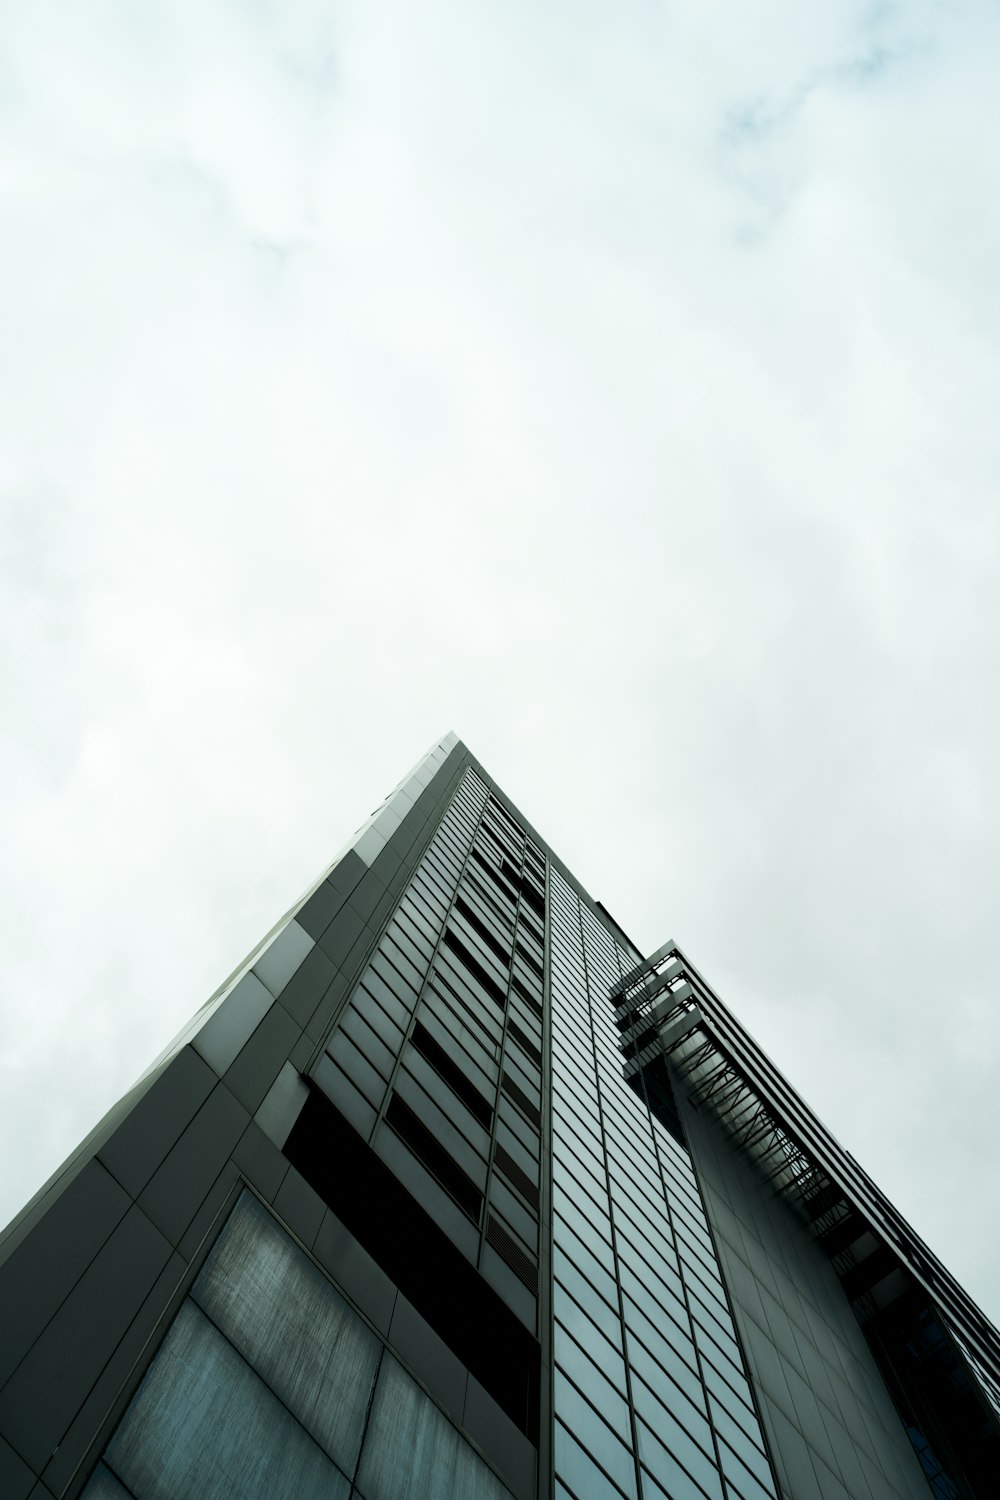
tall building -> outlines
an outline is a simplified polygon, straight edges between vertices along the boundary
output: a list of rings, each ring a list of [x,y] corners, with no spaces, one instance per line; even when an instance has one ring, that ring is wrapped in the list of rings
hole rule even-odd
[[[434,748],[8,1230],[0,1246],[0,1494],[7,1500],[176,1500],[180,1497],[393,1500],[663,1500],[950,1500],[1000,1494],[1000,1340],[994,1328],[748,1036],[675,943],[645,958],[453,735]]]

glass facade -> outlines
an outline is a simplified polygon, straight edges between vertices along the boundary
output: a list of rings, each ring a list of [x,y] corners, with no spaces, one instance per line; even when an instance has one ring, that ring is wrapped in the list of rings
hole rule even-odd
[[[544,924],[544,863],[473,771],[467,772],[311,1073],[316,1083],[386,1163],[401,1174],[422,1204],[533,1334],[537,1331]]]
[[[577,1496],[683,1496],[747,1500],[776,1496],[771,1471],[690,1158],[626,1082],[610,997],[640,956],[622,944],[554,868],[550,880],[552,1047],[552,1111],[555,1470],[560,1493]]]
[[[952,1422],[934,1424],[889,1388],[812,1227],[794,1214],[706,1105],[706,1041],[686,1065],[668,1024],[681,1013],[689,1053],[700,1037],[693,978],[671,945],[647,961],[455,737],[447,736],[415,767],[319,881],[240,967],[0,1244],[0,1493],[12,1500],[322,1497],[375,1500],[913,1500],[926,1489],[949,1500],[985,1493],[967,1475],[987,1471],[996,1411],[971,1424],[979,1468],[958,1459],[974,1383],[993,1379],[990,1348],[970,1322],[961,1356],[946,1330],[923,1362],[962,1385]],[[897,1371],[916,1313],[905,1324],[879,1325]],[[820,1226],[845,1244],[852,1217]],[[832,1211],[814,1181],[811,1203]]]

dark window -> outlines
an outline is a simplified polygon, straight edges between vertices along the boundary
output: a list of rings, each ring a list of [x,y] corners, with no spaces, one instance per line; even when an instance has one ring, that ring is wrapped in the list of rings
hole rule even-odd
[[[515,973],[512,977],[512,988],[517,995],[529,1005],[540,1017],[543,1013],[540,1001],[537,995],[533,994]]]
[[[413,1111],[397,1094],[392,1094],[384,1117],[404,1142],[424,1164],[465,1212],[476,1222],[480,1222],[482,1207],[482,1194]]]
[[[439,954],[437,965],[432,975],[432,986],[459,1019],[467,1024],[474,1021],[494,1060],[499,1054],[499,1043],[501,1032],[501,1023],[486,998],[480,998],[473,986],[458,971],[457,962],[444,954]]]
[[[285,1155],[427,1321],[532,1442],[537,1442],[540,1359],[539,1345],[504,1302],[323,1094],[313,1089],[285,1146]]]
[[[491,892],[487,890],[485,885],[469,866],[465,871],[462,884],[467,893],[472,895],[480,901],[492,920],[498,921],[507,937],[513,925],[513,915],[509,907],[502,906],[495,890]]]
[[[542,1058],[540,1050],[532,1041],[524,1030],[513,1020],[509,1020],[507,1027],[508,1034],[516,1041],[537,1066],[541,1066]]]
[[[539,979],[543,979],[544,975],[542,967],[521,943],[516,943],[516,951],[522,962],[526,964],[532,971],[536,973]]]
[[[526,902],[537,915],[544,918],[545,908],[545,902],[544,895],[540,892],[528,881],[524,881],[521,886],[522,899]]]
[[[415,1048],[431,1065],[476,1118],[488,1131],[491,1127],[493,1111],[489,1103],[464,1073],[461,1068],[422,1024],[417,1022],[412,1033],[411,1040]]]
[[[501,1087],[506,1096],[513,1102],[536,1127],[540,1126],[540,1113],[538,1108],[518,1085],[505,1072],[502,1077]]]
[[[475,837],[476,846],[489,853],[498,862],[503,856],[503,846],[497,836],[485,825],[481,825]]]
[[[491,798],[487,805],[487,813],[497,819],[498,823],[506,828],[513,840],[519,845],[524,844],[525,836],[523,831],[507,811],[495,798]]]
[[[535,940],[540,948],[544,949],[544,934],[535,926],[533,921],[529,919],[523,907],[522,907],[519,919],[522,926]]]
[[[455,902],[455,907],[492,952],[509,968],[511,957],[510,947],[504,944],[460,895]]]
[[[449,926],[445,931],[444,940],[447,948],[457,956],[487,994],[503,1011],[506,1007],[506,994]]]
[[[472,852],[474,858],[482,869],[488,874],[506,898],[511,901],[516,901],[517,881],[512,891],[495,867],[483,856],[479,850],[474,848]]]
[[[521,844],[519,840],[511,837],[506,828],[502,827],[499,821],[487,818],[483,820],[482,828],[487,831],[503,849],[510,853],[512,859],[520,863],[521,855]]]
[[[496,1143],[494,1151],[494,1161],[497,1167],[506,1178],[522,1195],[537,1212],[539,1200],[538,1188],[502,1145]]]

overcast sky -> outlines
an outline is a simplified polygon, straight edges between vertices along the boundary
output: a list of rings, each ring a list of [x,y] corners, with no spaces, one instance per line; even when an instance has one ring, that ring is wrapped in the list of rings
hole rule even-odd
[[[3,881],[0,903],[0,1221],[9,1218],[302,890],[436,736],[453,727],[641,948],[675,937],[825,1120],[994,1318],[1000,1320],[1000,1016],[997,1005],[1000,370],[1000,13],[991,1],[718,5],[701,0],[361,3],[30,0],[0,19],[0,415]]]

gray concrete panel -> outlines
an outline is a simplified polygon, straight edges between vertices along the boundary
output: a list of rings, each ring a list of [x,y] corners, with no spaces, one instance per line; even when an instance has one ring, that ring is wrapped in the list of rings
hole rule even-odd
[[[284,1065],[292,1048],[301,1034],[301,1030],[278,1002],[272,1006],[225,1074],[225,1085],[244,1107],[252,1113],[258,1108]]]
[[[222,1084],[218,1084],[146,1187],[139,1201],[150,1218],[173,1244],[179,1242],[249,1122],[249,1113]]]
[[[37,1479],[36,1474],[12,1448],[0,1437],[0,1495],[6,1500],[26,1500]]]
[[[339,888],[328,878],[322,882],[298,911],[296,919],[300,925],[315,942],[345,902],[347,894],[346,890]]]
[[[188,1496],[208,1500],[347,1500],[351,1486],[266,1384],[188,1298],[183,1305],[134,1402],[108,1448],[107,1461],[133,1494],[145,1500],[173,1500]]]
[[[288,1169],[288,1163],[281,1151],[260,1127],[256,1121],[251,1121],[233,1152],[233,1162],[265,1200],[272,1201]]]
[[[296,920],[292,918],[254,965],[254,971],[273,996],[277,998],[314,946],[314,940]]]
[[[311,1247],[321,1224],[326,1208],[322,1200],[294,1168],[290,1168],[274,1200],[275,1210],[304,1245]]]
[[[133,1197],[138,1196],[217,1083],[215,1074],[201,1056],[190,1047],[185,1047],[173,1057],[167,1067],[98,1152],[99,1158]]]
[[[344,964],[358,939],[365,930],[363,919],[349,906],[343,906],[326,928],[322,931],[317,940],[322,949],[338,968]]]
[[[218,1222],[232,1200],[241,1180],[241,1174],[233,1160],[226,1160],[218,1176],[207,1192],[177,1244],[178,1251],[187,1262],[197,1259],[203,1247],[212,1240],[218,1228]]]
[[[220,1077],[226,1072],[274,1002],[273,996],[252,971],[242,978],[233,990],[216,1008],[205,1023],[191,1038],[191,1044],[199,1054]]]
[[[454,1417],[456,1421],[461,1422],[466,1398],[467,1369],[406,1298],[399,1294],[396,1301],[388,1336],[389,1342],[437,1399]]]
[[[352,910],[366,923],[370,922],[374,912],[386,894],[385,884],[374,870],[368,870],[348,897],[348,903]]]
[[[281,995],[281,1005],[298,1025],[304,1026],[311,1018],[338,971],[336,966],[322,949],[314,946],[285,987]]]
[[[368,1403],[381,1353],[380,1341],[298,1246],[251,1194],[244,1193],[191,1290],[193,1299],[343,1471],[352,1475],[358,1458]]]
[[[96,1159],[75,1176],[27,1238],[9,1254],[0,1269],[0,1384],[7,1381],[130,1208],[129,1196]]]
[[[313,1252],[355,1304],[381,1333],[388,1334],[397,1294],[396,1286],[355,1238],[331,1211],[327,1209],[312,1248]]]
[[[535,1448],[474,1377],[469,1374],[463,1423],[465,1429],[503,1476],[518,1500],[534,1500],[536,1483],[537,1453]]]
[[[56,1494],[62,1494],[83,1461],[109,1413],[115,1416],[127,1405],[149,1340],[180,1286],[187,1271],[187,1263],[178,1253],[172,1253],[134,1319],[67,1429],[42,1476]]]
[[[367,867],[364,861],[352,850],[348,849],[329,872],[326,879],[334,889],[346,895],[352,890],[364,873]]]
[[[387,1354],[380,1371],[358,1477],[360,1491],[370,1500],[422,1500],[431,1494],[460,1497],[464,1500],[506,1500],[508,1492],[475,1451],[411,1378]]]
[[[260,1129],[279,1151],[283,1148],[290,1132],[308,1096],[308,1088],[296,1067],[290,1062],[285,1062],[256,1112],[255,1119]]]
[[[336,973],[313,1012],[305,1027],[305,1034],[316,1042],[324,1037],[352,984],[353,974],[345,971]]]
[[[132,1207],[47,1326],[0,1395],[0,1428],[27,1462],[39,1472],[48,1461],[120,1341],[138,1313],[171,1255],[171,1246],[139,1209]]]

